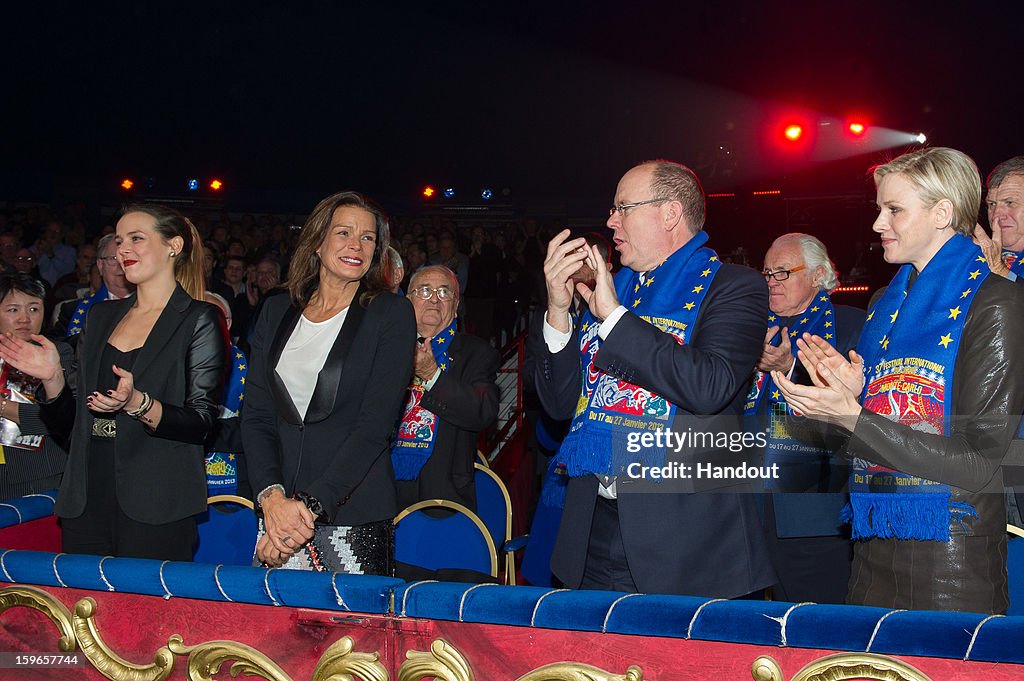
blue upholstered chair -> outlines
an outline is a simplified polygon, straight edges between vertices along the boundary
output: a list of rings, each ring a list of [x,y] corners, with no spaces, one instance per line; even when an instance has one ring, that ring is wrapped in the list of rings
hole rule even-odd
[[[512,508],[510,496],[505,485],[493,470],[480,464],[475,464],[475,483],[477,502],[477,513],[486,525],[499,552],[504,554],[505,584],[516,585],[514,553],[525,546],[527,537],[512,538]]]
[[[395,561],[432,571],[447,569],[468,570],[498,578],[497,552],[490,532],[480,517],[464,506],[447,500],[436,499],[421,501],[406,508],[394,518],[395,534]],[[427,514],[428,508],[449,511],[443,514]]]
[[[490,463],[489,461],[482,451],[478,449],[476,452],[476,463],[477,463],[485,467],[490,468]]]
[[[252,565],[257,537],[258,522],[251,501],[242,497],[233,495],[217,495],[208,498],[208,511],[197,518],[198,544],[194,556],[194,562],[230,565],[247,566]]]

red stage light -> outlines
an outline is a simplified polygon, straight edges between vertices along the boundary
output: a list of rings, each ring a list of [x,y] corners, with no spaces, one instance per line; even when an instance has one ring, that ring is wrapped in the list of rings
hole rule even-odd
[[[134,187],[134,183],[130,178],[125,178],[120,184],[121,188],[125,190],[130,190]]]
[[[863,134],[866,128],[865,124],[858,122],[852,122],[848,125],[848,129],[850,133],[856,136],[859,136]]]
[[[213,179],[209,184],[210,189],[217,191],[221,190],[224,184],[221,180],[217,179]]]
[[[787,139],[794,142],[800,139],[803,134],[803,130],[802,126],[795,124],[790,124],[785,129],[784,134]]]
[[[430,186],[425,186],[421,194],[426,198],[430,198],[434,196],[436,192],[434,188]]]

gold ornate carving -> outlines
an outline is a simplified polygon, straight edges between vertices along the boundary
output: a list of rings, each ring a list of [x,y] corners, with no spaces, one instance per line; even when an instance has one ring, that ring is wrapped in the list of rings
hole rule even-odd
[[[842,681],[850,679],[865,679],[875,681],[932,681],[929,677],[916,668],[900,660],[888,656],[869,653],[839,653],[818,659],[805,666],[792,677],[791,681]],[[756,658],[752,666],[752,675],[755,681],[783,681],[784,677],[778,664],[769,655]]]
[[[97,605],[91,597],[86,597],[76,603],[72,622],[79,645],[89,661],[101,674],[114,681],[162,681],[170,676],[174,666],[174,657],[170,650],[165,646],[159,648],[154,655],[154,662],[147,665],[140,665],[126,661],[110,649],[100,636],[93,620]]]
[[[270,681],[293,681],[270,657],[247,645],[233,641],[215,640],[191,646],[184,645],[182,636],[174,634],[169,639],[167,648],[174,654],[188,657],[187,676],[192,681],[212,681],[213,677],[218,674],[223,663],[234,659],[229,671],[233,679],[241,673],[266,679]]]
[[[404,662],[398,670],[398,681],[421,681],[425,676],[446,681],[473,681],[475,677],[465,657],[455,648],[444,639],[436,639],[431,644],[430,652],[418,651],[408,651]],[[625,674],[614,674],[593,666],[572,662],[559,662],[537,668],[520,677],[517,681],[644,681],[643,672],[639,666],[633,665],[628,668]]]
[[[389,681],[389,675],[386,668],[379,660],[379,653],[354,652],[354,640],[349,636],[344,636],[329,647],[321,657],[312,675],[312,681],[351,681],[355,678],[365,681]]]
[[[406,660],[400,667],[398,673],[398,681],[420,681],[426,676],[434,677],[443,681],[474,681],[474,676],[467,661],[459,651],[442,639],[432,641],[430,652],[416,651],[407,651]]]
[[[41,589],[31,586],[19,585],[0,589],[0,614],[13,607],[26,607],[39,611],[46,615],[57,628],[62,635],[58,643],[58,649],[62,652],[73,652],[76,648],[76,638],[72,623],[72,615],[65,605]]]
[[[644,681],[642,669],[635,665],[630,666],[624,675],[613,674],[593,666],[579,663],[559,662],[538,668],[521,677],[518,681]]]
[[[188,656],[187,676],[190,681],[211,681],[226,661],[234,661],[228,670],[232,679],[241,674],[260,677],[269,681],[293,681],[268,655],[247,645],[233,641],[217,640],[186,647],[180,634],[171,635],[167,645],[156,650],[153,664],[139,665],[126,661],[110,649],[101,638],[94,621],[97,605],[92,598],[86,597],[76,603],[73,613],[47,592],[34,587],[20,585],[0,589],[0,614],[13,607],[28,607],[44,613],[63,635],[57,646],[63,652],[73,652],[78,647],[96,670],[112,681],[164,681],[174,670],[175,656]],[[312,681],[389,681],[389,675],[378,653],[354,652],[354,640],[346,635],[326,650],[314,669]],[[472,681],[471,676],[442,677],[451,681]],[[462,660],[463,667],[468,673],[468,665]]]

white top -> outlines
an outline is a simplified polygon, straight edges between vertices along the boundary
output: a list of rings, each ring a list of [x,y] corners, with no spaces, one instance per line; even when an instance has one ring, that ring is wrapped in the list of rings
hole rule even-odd
[[[299,320],[283,350],[276,370],[289,393],[300,417],[304,419],[316,384],[319,372],[321,371],[342,327],[348,311],[348,307],[323,322],[313,322],[300,315]]]

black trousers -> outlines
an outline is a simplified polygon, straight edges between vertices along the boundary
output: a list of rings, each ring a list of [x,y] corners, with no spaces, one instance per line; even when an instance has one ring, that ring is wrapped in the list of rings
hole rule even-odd
[[[191,561],[197,539],[196,521],[194,516],[162,524],[143,523],[129,518],[118,505],[114,465],[114,447],[112,439],[93,438],[91,442],[86,505],[84,512],[78,518],[61,518],[62,550],[69,553],[179,561]]]
[[[618,591],[636,593],[637,589],[631,574],[622,540],[622,536],[616,501],[598,496],[596,501],[581,589]]]

